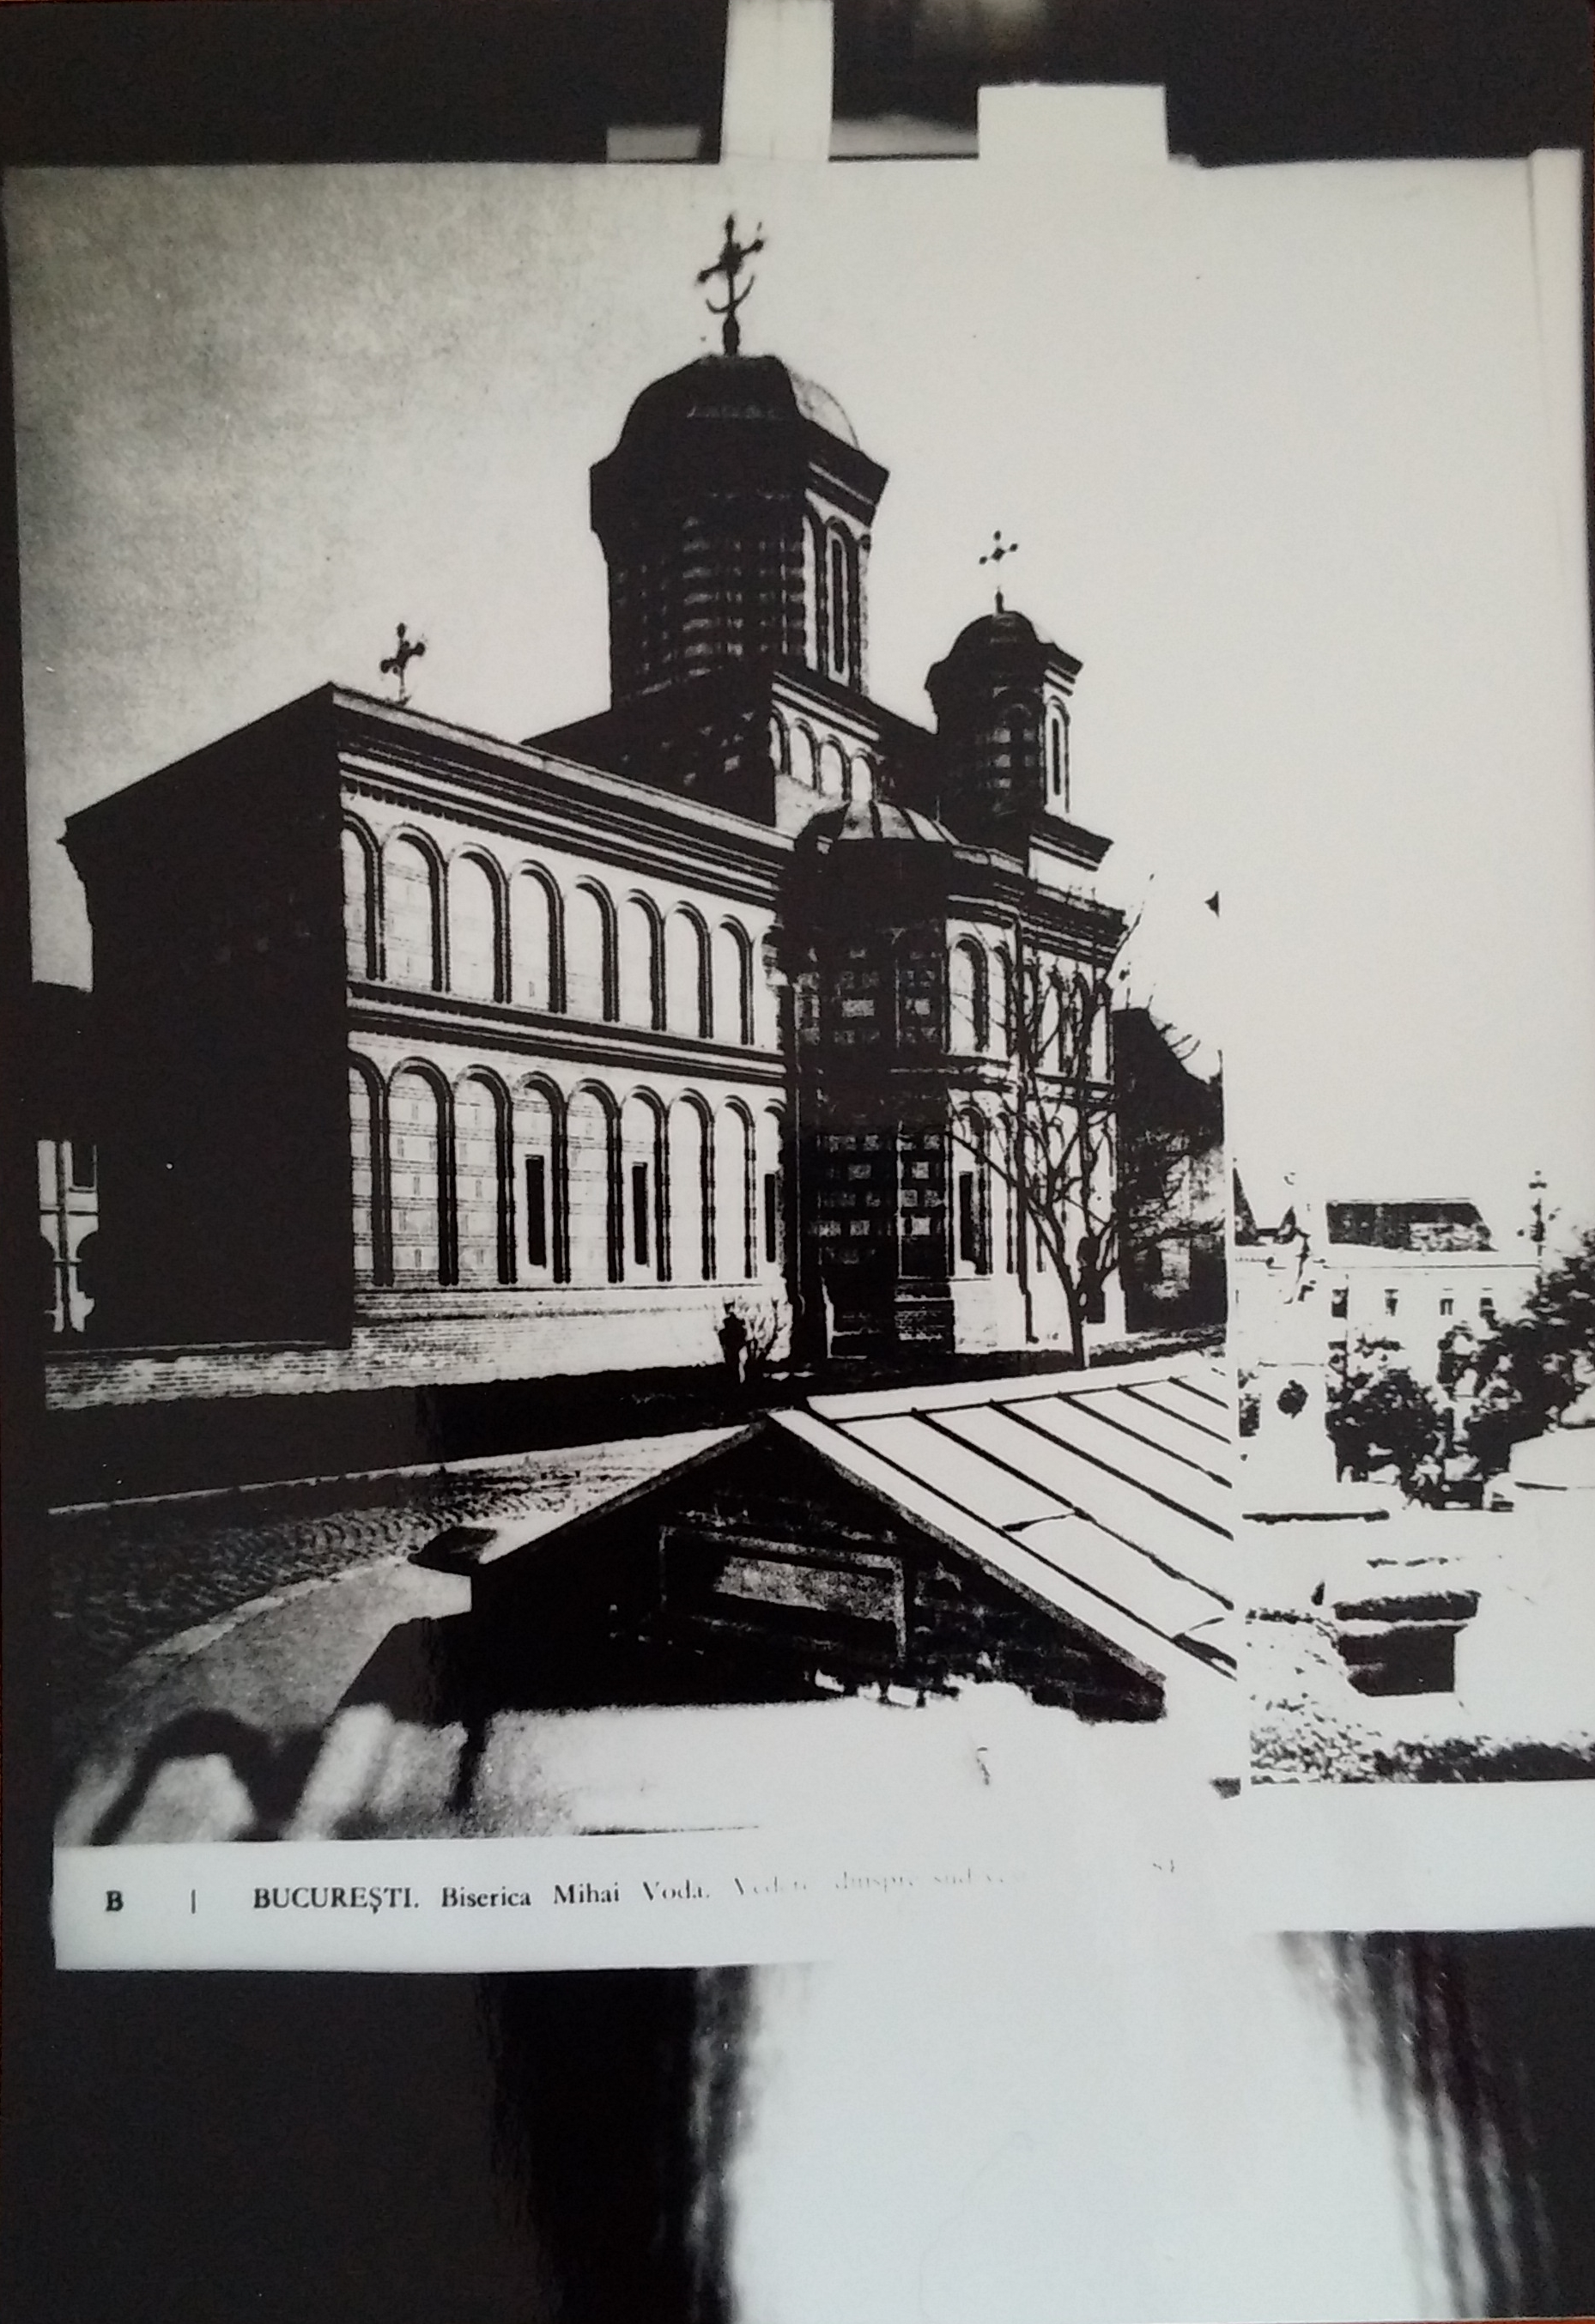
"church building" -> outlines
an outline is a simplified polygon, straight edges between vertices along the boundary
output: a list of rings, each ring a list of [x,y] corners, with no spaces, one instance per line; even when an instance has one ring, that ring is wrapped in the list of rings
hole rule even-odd
[[[229,1385],[302,1388],[530,1377],[717,1362],[728,1324],[761,1357],[1022,1351],[1120,1323],[1116,1284],[1093,1259],[1114,1194],[1107,980],[1125,922],[1094,890],[1108,842],[1074,821],[1069,718],[1079,664],[998,597],[928,672],[934,728],[907,722],[868,694],[869,553],[887,478],[832,397],[773,355],[741,352],[742,250],[727,223],[724,346],[643,387],[591,479],[592,521],[609,569],[611,703],[588,719],[513,742],[433,719],[407,701],[401,634],[396,701],[328,685],[74,816],[65,842],[88,896],[102,1082],[94,1342],[147,1352],[142,1393],[195,1393],[197,1351],[235,1350]],[[1090,1123],[1065,1225],[1040,1218],[1025,1157],[1045,1143],[1046,1112]],[[1076,1255],[1070,1286],[1048,1250]]]

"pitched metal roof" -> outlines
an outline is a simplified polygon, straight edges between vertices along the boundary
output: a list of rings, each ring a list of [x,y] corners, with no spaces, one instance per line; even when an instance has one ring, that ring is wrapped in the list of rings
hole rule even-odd
[[[530,1527],[523,1516],[505,1524],[454,1528],[414,1554],[412,1563],[473,1574],[649,1496],[665,1482],[773,1429],[810,1448],[843,1477],[1028,1598],[1102,1638],[1147,1676],[1234,1677],[1234,1543],[1231,1506],[1234,1429],[1229,1380],[1221,1365],[1188,1356],[1093,1371],[815,1397],[806,1408],[773,1411],[742,1426],[683,1435],[677,1452],[647,1474],[570,1516]]]
[[[1234,1432],[1228,1378],[1218,1363],[1190,1358],[1090,1372],[816,1397],[806,1412],[773,1414],[772,1423],[809,1444],[857,1482],[1037,1600],[1083,1624],[1157,1673],[1198,1665],[1233,1677],[1234,1543],[1231,1506]]]

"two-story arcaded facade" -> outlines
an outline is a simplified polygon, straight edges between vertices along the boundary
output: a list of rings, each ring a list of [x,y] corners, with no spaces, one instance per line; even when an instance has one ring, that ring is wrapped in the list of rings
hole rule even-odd
[[[1000,1351],[1059,1338],[1065,1322],[1010,1154],[1020,1066],[1017,992],[1101,972],[1122,937],[1122,919],[1093,892],[1107,843],[1072,821],[1068,715],[1078,665],[1003,606],[969,625],[928,679],[938,727],[922,730],[871,702],[865,689],[868,551],[886,472],[859,447],[838,406],[774,357],[729,347],[644,389],[593,479],[593,520],[610,567],[612,706],[589,720],[513,744],[328,686],[74,816],[66,843],[88,893],[104,1057],[95,1339],[125,1348],[271,1350],[270,1377],[291,1387],[550,1375],[714,1362],[729,1307],[760,1348]],[[1057,1067],[1057,1102],[1105,1103],[1112,1064],[1102,1044]],[[1111,1283],[1093,1314],[1118,1319]]]

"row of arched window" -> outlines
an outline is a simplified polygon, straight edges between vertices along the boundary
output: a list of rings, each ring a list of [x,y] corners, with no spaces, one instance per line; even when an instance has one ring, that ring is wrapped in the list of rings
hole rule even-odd
[[[948,1038],[951,1052],[960,1055],[1011,1055],[1021,1028],[1038,1065],[1062,1074],[1106,1082],[1111,1071],[1110,1007],[1106,996],[1081,973],[1027,958],[1021,983],[1026,1026],[1016,1027],[1013,971],[1009,956],[1000,949],[991,955],[976,937],[963,936],[953,945],[948,958]]]
[[[798,718],[788,719],[777,712],[770,718],[770,753],[776,770],[833,801],[866,801],[875,794],[874,762],[868,753],[855,751],[850,757],[835,736],[819,737],[807,721]]]
[[[597,1285],[637,1281],[745,1281],[782,1266],[782,1123],[779,1111],[688,1093],[668,1103],[645,1088],[619,1098],[603,1084],[585,1084],[567,1096],[545,1078],[530,1074],[513,1089],[488,1069],[473,1067],[453,1081],[429,1060],[410,1060],[384,1077],[365,1057],[348,1062],[355,1279],[368,1285]]]
[[[447,861],[428,835],[400,830],[380,844],[364,825],[351,819],[344,825],[343,854],[347,967],[350,977],[519,1005],[595,1021],[609,1020],[746,1047],[756,1040],[753,942],[739,921],[728,917],[714,927],[689,904],[664,911],[651,898],[635,892],[616,902],[600,880],[584,876],[566,894],[543,865],[528,862],[508,876],[491,855],[466,846]]]

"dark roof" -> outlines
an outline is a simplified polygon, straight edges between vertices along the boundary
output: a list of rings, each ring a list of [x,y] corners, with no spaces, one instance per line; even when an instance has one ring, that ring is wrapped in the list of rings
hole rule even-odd
[[[867,842],[955,846],[960,844],[946,826],[922,812],[878,798],[853,801],[814,816],[802,831],[798,844],[825,853],[835,844]]]
[[[772,355],[707,355],[647,385],[634,400],[622,430],[622,445],[632,445],[639,438],[672,429],[681,422],[739,420],[779,424],[807,420],[856,449],[858,439],[844,411],[830,392]]]
[[[953,654],[994,645],[1043,643],[1039,633],[1027,616],[1011,609],[1005,608],[971,621],[959,633],[949,651]]]
[[[972,678],[982,686],[993,678],[1029,683],[1044,672],[1052,674],[1070,691],[1082,666],[1078,659],[1040,633],[1028,616],[1000,603],[996,609],[964,624],[944,658],[927,673],[927,688],[943,715],[943,691],[950,680],[957,684]]]
[[[1440,1198],[1406,1201],[1329,1201],[1324,1207],[1329,1243],[1407,1251],[1457,1251],[1491,1250],[1490,1233],[1475,1204],[1465,1199]]]

